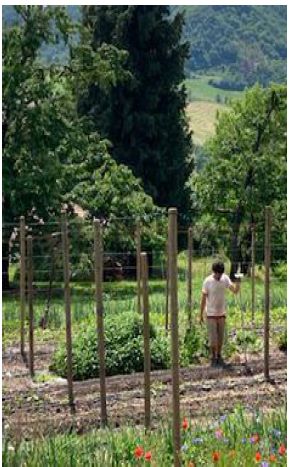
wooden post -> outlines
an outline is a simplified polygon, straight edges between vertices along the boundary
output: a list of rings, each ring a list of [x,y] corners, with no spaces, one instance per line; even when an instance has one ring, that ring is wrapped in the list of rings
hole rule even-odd
[[[29,369],[31,378],[35,377],[34,376],[34,325],[33,302],[33,261],[32,257],[33,255],[32,236],[27,236],[27,253],[28,265],[27,263],[28,269],[27,273],[28,291],[28,299],[29,321]]]
[[[188,230],[188,265],[187,286],[187,302],[188,318],[188,322],[189,328],[191,331],[192,327],[192,265],[193,243],[193,234],[191,226]]]
[[[61,215],[62,248],[63,252],[63,261],[64,283],[65,314],[66,316],[66,339],[67,361],[67,371],[68,393],[69,405],[73,414],[75,411],[74,399],[73,390],[73,382],[72,359],[72,344],[71,321],[71,303],[70,280],[69,250],[68,230],[66,213],[63,211]]]
[[[101,407],[101,423],[103,426],[107,425],[106,389],[106,378],[105,355],[105,342],[104,333],[103,310],[103,253],[102,230],[100,220],[96,219],[94,221],[94,253],[95,275],[95,290],[97,327],[98,343],[99,365],[100,391]]]
[[[165,313],[165,328],[166,332],[168,332],[169,324],[169,286],[170,288],[169,281],[169,259],[168,261],[169,255],[168,239],[167,237],[166,244],[166,294]]]
[[[255,299],[255,226],[253,223],[251,230],[251,282],[252,302],[252,323],[254,323],[255,313],[255,306],[256,308]]]
[[[180,454],[180,412],[179,389],[179,347],[178,324],[178,299],[177,278],[178,274],[177,267],[177,208],[171,208],[168,210],[169,218],[168,232],[169,250],[169,272],[170,294],[170,306],[171,328],[171,345],[172,367],[173,404],[173,438],[174,460],[174,466],[176,467],[181,465]]]
[[[55,263],[57,255],[57,250],[56,246],[53,246],[55,235],[51,233],[50,243],[51,241],[51,264],[49,278],[49,285],[47,297],[43,315],[40,319],[39,324],[43,329],[46,329],[48,321],[49,316],[50,306],[52,295],[52,284],[55,279],[54,280],[55,270]]]
[[[270,315],[270,273],[271,251],[271,228],[272,214],[271,209],[268,205],[265,210],[265,249],[264,253],[265,269],[265,299],[264,322],[264,376],[266,381],[270,381],[269,370],[269,337]]]
[[[148,261],[146,253],[142,252],[141,255],[141,266],[142,288],[142,294],[143,298],[142,302],[143,308],[143,325],[144,347],[144,381],[145,419],[145,428],[149,430],[151,423],[151,412],[150,389],[150,371],[151,367],[150,346],[150,335],[149,312],[149,304],[148,281]]]
[[[25,328],[25,310],[26,302],[25,304],[26,290],[25,292],[26,286],[26,250],[25,227],[25,219],[22,215],[20,218],[20,348],[21,356],[25,359],[25,338],[24,334]]]
[[[136,254],[136,262],[137,294],[137,307],[138,313],[141,313],[141,262],[140,258],[141,252],[141,230],[140,221],[137,221],[137,223],[135,233]]]

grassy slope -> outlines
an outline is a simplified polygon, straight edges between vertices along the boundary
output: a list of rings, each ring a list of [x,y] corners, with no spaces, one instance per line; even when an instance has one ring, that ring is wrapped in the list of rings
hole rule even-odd
[[[193,79],[187,79],[185,82],[190,102],[187,108],[187,112],[190,122],[190,127],[193,132],[193,139],[196,144],[203,145],[208,138],[214,135],[217,112],[227,111],[230,108],[224,104],[225,99],[229,102],[240,98],[243,96],[243,92],[228,91],[215,88],[208,84],[208,80],[217,76],[200,75]],[[218,98],[221,102],[217,102]]]
[[[218,112],[225,111],[230,108],[220,103],[201,101],[191,102],[187,107],[187,114],[189,118],[190,124],[190,128],[193,132],[193,142],[199,145],[203,145],[209,137],[213,136],[215,132],[216,117]]]

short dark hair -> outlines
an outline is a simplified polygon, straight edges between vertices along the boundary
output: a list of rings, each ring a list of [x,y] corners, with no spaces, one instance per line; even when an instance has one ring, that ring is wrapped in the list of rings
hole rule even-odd
[[[221,261],[215,261],[212,265],[212,271],[216,273],[222,273],[220,274],[224,273],[225,267],[224,268],[224,263]]]

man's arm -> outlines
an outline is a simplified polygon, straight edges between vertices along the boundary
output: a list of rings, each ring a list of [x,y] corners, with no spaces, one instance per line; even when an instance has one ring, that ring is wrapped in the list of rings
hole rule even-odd
[[[200,323],[203,323],[204,321],[204,312],[206,303],[206,299],[207,295],[206,293],[202,292],[202,294],[200,306]]]
[[[240,290],[240,280],[237,280],[233,283],[232,281],[231,284],[229,286],[229,290],[231,290],[234,294],[238,294],[238,293]]]

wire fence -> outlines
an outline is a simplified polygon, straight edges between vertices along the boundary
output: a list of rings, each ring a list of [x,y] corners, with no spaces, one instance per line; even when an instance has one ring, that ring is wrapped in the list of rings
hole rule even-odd
[[[149,273],[153,295],[162,295],[163,299],[156,308],[160,311],[166,306],[167,250],[166,252],[167,227],[165,215],[164,213],[144,217],[116,217],[100,220],[103,227],[103,247],[104,301],[106,305],[121,298],[130,311],[134,309],[136,289],[132,283],[138,279],[136,232],[139,224],[141,248],[148,253]],[[60,325],[63,319],[61,312],[63,293],[63,255],[61,239],[61,221],[31,222],[25,225],[25,237],[31,235],[33,239],[33,293],[37,312],[35,322],[40,322],[42,311],[49,309],[48,325]],[[193,290],[186,292],[192,294],[192,310],[197,312],[199,305],[199,297],[203,279],[211,273],[212,262],[218,258],[224,260],[227,274],[230,270],[229,250],[233,256],[240,252],[240,247],[233,248],[228,245],[229,234],[223,228],[217,229],[215,236],[223,246],[209,246],[211,239],[203,235],[203,241],[197,244],[194,227],[190,250],[188,243],[189,228],[178,227],[178,240],[180,251],[178,261],[178,278],[182,292],[179,298],[180,307],[184,308],[188,299],[184,287],[189,281]],[[93,222],[87,219],[69,218],[68,223],[70,269],[69,273],[72,298],[72,319],[76,322],[94,313],[94,253]],[[5,315],[4,323],[17,319],[19,305],[18,300],[20,284],[20,227],[12,223],[3,223],[3,231],[10,231],[9,244],[9,253],[2,258],[10,266],[2,273],[10,278],[11,288],[3,291]],[[248,287],[242,296],[240,306],[244,309],[256,308],[261,311],[264,306],[263,282],[264,278],[264,237],[257,237],[254,247],[254,256],[260,258],[252,265],[253,244],[248,247],[247,280],[255,280],[256,289],[251,295]],[[285,306],[286,244],[272,242],[271,247],[272,256],[271,267],[271,302],[273,307]],[[229,301],[230,307],[234,300],[230,297]],[[190,264],[188,260],[189,253],[191,257]]]
[[[94,323],[97,315],[102,322],[103,317],[131,313],[144,313],[144,303],[140,257],[141,251],[146,251],[148,268],[148,290],[150,306],[150,316],[157,328],[167,334],[172,331],[172,273],[172,244],[168,243],[168,222],[163,214],[152,219],[129,218],[117,218],[99,221],[102,242],[96,251],[95,223],[76,219],[64,219],[67,233],[64,233],[64,223],[58,222],[24,224],[20,227],[3,223],[4,236],[8,242],[8,248],[2,259],[8,263],[5,273],[9,278],[10,288],[3,291],[3,335],[4,349],[21,341],[21,352],[30,354],[35,351],[38,358],[51,353],[66,335],[66,342],[73,346],[73,335],[82,323]],[[268,300],[265,281],[268,272],[270,285],[270,310],[276,310],[274,315],[270,313],[271,325],[267,336],[273,340],[286,329],[286,244],[274,242],[270,245],[271,255],[269,268],[265,263],[266,238],[257,235],[254,243],[252,238],[244,252],[244,261],[238,264],[238,271],[244,267],[245,274],[240,294],[236,296],[228,296],[227,341],[241,339],[241,332],[247,345],[248,333],[254,333],[262,339],[265,335],[264,321]],[[200,240],[200,232],[196,233],[194,226],[190,228],[179,228],[175,233],[179,248],[176,258],[176,283],[178,287],[178,302],[179,338],[185,334],[187,329],[196,327],[199,323],[201,290],[204,279],[211,274],[212,262],[219,258],[225,262],[226,273],[230,274],[232,263],[230,255],[236,258],[241,254],[241,246],[232,246],[228,232],[223,238],[221,230]],[[69,397],[72,410],[74,406],[71,376]],[[100,293],[96,293],[98,276],[101,280]],[[106,422],[106,411],[103,405],[103,421]],[[27,239],[31,242],[31,251],[29,255]],[[96,261],[98,250],[101,260]],[[275,228],[271,232],[275,239]],[[214,246],[210,244],[214,237]],[[35,369],[30,367],[32,375]],[[67,243],[65,248],[64,237]]]

